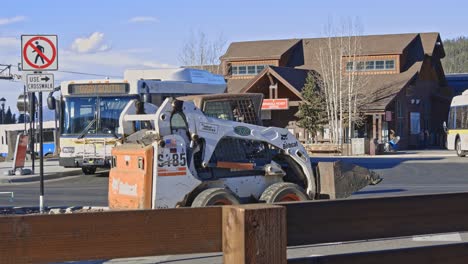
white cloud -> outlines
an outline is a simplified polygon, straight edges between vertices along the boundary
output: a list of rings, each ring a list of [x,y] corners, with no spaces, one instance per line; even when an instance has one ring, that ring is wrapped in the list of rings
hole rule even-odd
[[[148,22],[155,23],[153,22],[158,22],[158,19],[154,17],[148,16],[138,16],[130,19],[129,20],[130,23],[137,23]]]
[[[129,52],[122,51],[118,51],[106,50],[108,51],[91,54],[78,54],[72,51],[62,51],[61,55],[62,55],[61,59],[65,63],[69,65],[78,65],[85,70],[87,68],[82,65],[91,65],[100,66],[104,69],[106,68],[101,66],[112,67],[121,67],[125,68],[132,67],[156,67],[161,68],[174,67],[170,65],[149,60],[148,61],[147,54],[141,54],[140,56],[136,56]]]
[[[5,25],[14,23],[23,21],[27,18],[24,16],[14,16],[16,17],[6,18],[0,18],[0,25]]]
[[[151,59],[151,54],[145,53],[138,54],[129,52],[128,50],[110,50],[94,53],[79,53],[75,51],[67,50],[60,50],[59,64],[60,70],[64,71],[83,72],[87,73],[108,75],[109,77],[118,76],[123,77],[123,73],[127,69],[167,68],[174,68],[178,66],[156,62],[158,61]],[[59,81],[75,79],[99,79],[104,77],[88,75],[79,75],[66,73],[60,76],[56,76],[56,81]]]
[[[110,50],[110,46],[108,44],[104,44],[104,33],[98,32],[93,32],[89,37],[79,38],[75,39],[71,47],[72,50],[77,52],[80,53],[91,53],[101,51],[105,51]]]
[[[133,48],[125,50],[125,52],[132,53],[149,53],[153,52],[153,49],[147,48]]]
[[[4,48],[9,47],[7,48],[13,47],[17,47],[19,49],[21,44],[19,39],[17,39],[13,37],[0,37],[0,47]]]

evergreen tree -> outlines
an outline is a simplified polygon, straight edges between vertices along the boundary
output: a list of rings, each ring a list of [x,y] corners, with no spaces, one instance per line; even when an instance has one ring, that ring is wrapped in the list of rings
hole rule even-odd
[[[444,40],[444,43],[443,43],[446,56],[442,61],[443,66],[445,73],[464,73],[468,72],[468,37],[462,37],[457,38]]]
[[[12,115],[12,113],[10,108],[9,106],[5,114],[4,115],[5,117],[4,124],[13,124]]]
[[[297,115],[298,119],[298,127],[304,128],[314,136],[316,136],[317,132],[322,129],[324,125],[328,123],[327,116],[326,107],[325,96],[319,84],[318,80],[311,71],[307,76],[306,81],[303,88],[301,93],[303,98],[303,102],[299,106],[299,111]]]

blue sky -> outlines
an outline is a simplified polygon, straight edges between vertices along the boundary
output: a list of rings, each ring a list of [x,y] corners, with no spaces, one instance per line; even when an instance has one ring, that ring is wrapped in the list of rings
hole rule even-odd
[[[351,17],[358,17],[361,22],[364,34],[382,34],[416,32],[440,32],[443,39],[464,35],[468,36],[468,2],[447,0],[443,1],[403,1],[399,0],[387,1],[332,1],[294,1],[254,0],[220,1],[211,0],[183,1],[144,1],[140,0],[124,1],[85,0],[75,1],[58,1],[48,0],[24,2],[1,0],[0,11],[0,64],[17,64],[20,60],[20,34],[57,34],[59,39],[59,69],[65,71],[76,71],[121,76],[126,68],[174,67],[180,64],[178,57],[184,43],[189,37],[191,31],[202,31],[210,38],[217,38],[221,33],[228,43],[234,41],[314,37],[323,36],[324,28],[331,16],[337,21]],[[0,94],[8,99],[7,105],[15,106],[18,93],[22,90],[22,82],[0,81]],[[96,77],[56,72],[56,81],[83,78],[91,79]]]

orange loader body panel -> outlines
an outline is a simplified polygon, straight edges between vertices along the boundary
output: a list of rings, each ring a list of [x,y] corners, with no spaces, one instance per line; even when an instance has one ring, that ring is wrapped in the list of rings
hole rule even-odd
[[[124,144],[126,145],[117,146],[112,149],[113,164],[109,174],[109,194],[108,196],[109,208],[114,209],[150,209],[152,200],[152,181],[154,149],[151,145],[147,146],[143,146],[136,144]]]

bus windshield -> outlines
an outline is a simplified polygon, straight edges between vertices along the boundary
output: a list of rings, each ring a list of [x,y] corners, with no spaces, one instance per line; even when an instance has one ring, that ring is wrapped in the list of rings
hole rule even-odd
[[[129,101],[135,97],[124,97],[120,96],[118,97],[71,97],[65,98],[63,106],[61,125],[62,131],[61,135],[75,135],[81,137],[89,135],[112,136],[116,136],[120,114]]]

